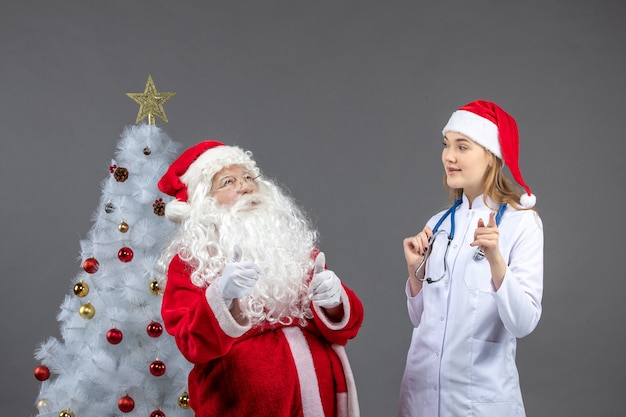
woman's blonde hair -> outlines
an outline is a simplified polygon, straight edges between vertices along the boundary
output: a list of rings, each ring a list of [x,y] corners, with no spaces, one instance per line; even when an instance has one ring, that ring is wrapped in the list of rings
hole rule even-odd
[[[491,159],[490,163],[485,173],[484,180],[484,188],[483,197],[485,204],[489,204],[487,198],[489,198],[498,204],[504,203],[509,204],[516,209],[521,210],[528,210],[520,205],[520,198],[524,191],[518,184],[506,176],[503,171],[503,165],[502,160],[489,151],[485,149]],[[447,185],[446,176],[444,173],[443,184],[450,197],[451,204],[463,195],[463,189],[453,189]],[[495,209],[498,207],[491,207]]]

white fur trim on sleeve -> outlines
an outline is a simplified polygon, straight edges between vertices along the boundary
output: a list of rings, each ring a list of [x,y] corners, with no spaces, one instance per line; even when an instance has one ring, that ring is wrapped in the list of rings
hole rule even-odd
[[[327,316],[323,309],[315,304],[316,303],[311,303],[321,321],[331,330],[340,330],[344,328],[347,324],[349,320],[350,316],[350,305],[349,298],[344,288],[342,286],[341,291],[341,301],[344,310],[344,314],[342,320],[338,322],[331,321]]]
[[[216,317],[221,328],[225,334],[233,338],[240,337],[250,329],[251,325],[249,321],[243,326],[236,321],[228,309],[222,295],[219,293],[217,285],[210,285],[206,290],[205,295],[208,303]]]

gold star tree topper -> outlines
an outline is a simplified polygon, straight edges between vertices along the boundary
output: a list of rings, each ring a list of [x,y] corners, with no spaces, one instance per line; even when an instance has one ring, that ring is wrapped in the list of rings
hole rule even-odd
[[[143,93],[126,93],[126,95],[139,104],[140,107],[136,121],[137,124],[147,116],[149,125],[155,125],[155,116],[160,117],[163,121],[168,122],[163,106],[163,104],[176,94],[173,92],[157,92],[156,88],[151,76],[149,74],[145,89]]]

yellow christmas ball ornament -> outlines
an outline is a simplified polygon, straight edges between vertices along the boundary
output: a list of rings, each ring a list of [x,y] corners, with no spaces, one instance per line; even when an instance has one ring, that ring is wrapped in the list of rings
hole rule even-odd
[[[122,233],[126,233],[129,229],[129,225],[125,222],[123,220],[118,226],[118,230]]]
[[[59,414],[59,417],[75,417],[74,413],[70,410],[68,409],[64,409],[66,410],[62,410]]]
[[[79,308],[79,315],[84,318],[87,319],[91,319],[94,317],[95,313],[95,309],[89,302],[84,304]]]
[[[75,284],[73,290],[75,295],[82,298],[86,296],[89,292],[89,287],[85,282],[81,280],[81,281]]]
[[[160,293],[160,287],[158,281],[155,279],[150,282],[150,291],[155,295],[159,295]]]
[[[184,392],[179,396],[178,401],[178,405],[183,409],[189,409],[190,407],[189,400],[190,402],[189,395],[187,392]]]
[[[41,398],[37,403],[37,409],[41,412],[39,413],[51,411],[50,410],[47,398]]]

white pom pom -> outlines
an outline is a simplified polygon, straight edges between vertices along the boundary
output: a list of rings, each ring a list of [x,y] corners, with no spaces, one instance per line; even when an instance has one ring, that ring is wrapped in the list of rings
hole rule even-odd
[[[190,213],[190,204],[176,200],[173,200],[166,204],[165,211],[165,216],[171,221],[175,223],[181,223],[189,217]]]
[[[531,208],[535,206],[536,202],[536,197],[535,195],[531,193],[531,194],[524,193],[521,197],[520,199],[520,203],[522,207],[527,208]]]

